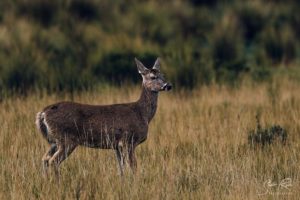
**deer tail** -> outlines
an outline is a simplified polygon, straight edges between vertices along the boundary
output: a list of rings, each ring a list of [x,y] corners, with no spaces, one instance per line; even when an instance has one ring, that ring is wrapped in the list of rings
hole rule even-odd
[[[49,144],[53,144],[55,143],[54,141],[50,139],[49,134],[50,130],[49,127],[46,122],[45,117],[45,113],[43,112],[38,112],[36,116],[36,121],[35,121],[37,128],[41,133],[46,140],[47,140]]]

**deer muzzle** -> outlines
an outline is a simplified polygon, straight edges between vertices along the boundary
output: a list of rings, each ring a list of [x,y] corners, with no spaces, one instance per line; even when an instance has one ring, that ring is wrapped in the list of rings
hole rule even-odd
[[[172,89],[172,85],[169,83],[165,83],[162,88],[162,90],[168,91]]]

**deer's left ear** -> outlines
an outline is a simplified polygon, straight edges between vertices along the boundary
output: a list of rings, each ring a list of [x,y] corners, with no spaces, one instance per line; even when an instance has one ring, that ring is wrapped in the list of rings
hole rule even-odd
[[[139,73],[143,75],[147,73],[149,71],[136,57],[135,60]]]
[[[157,58],[154,65],[152,69],[154,69],[160,71],[160,58]]]

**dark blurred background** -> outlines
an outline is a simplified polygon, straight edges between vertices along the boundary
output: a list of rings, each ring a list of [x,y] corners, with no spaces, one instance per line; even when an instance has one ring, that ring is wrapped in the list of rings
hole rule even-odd
[[[211,0],[176,0],[172,1],[160,0],[153,1],[139,0],[31,0],[0,0],[0,89],[2,93],[13,92],[23,93],[35,89],[40,89],[50,91],[73,91],[89,89],[102,84],[120,85],[124,83],[140,83],[141,79],[138,75],[134,61],[134,57],[138,58],[147,66],[152,66],[157,56],[162,57],[162,69],[169,80],[179,88],[193,88],[198,85],[215,83],[224,84],[235,84],[244,78],[248,78],[256,82],[267,81],[275,74],[287,75],[300,80],[299,60],[300,22],[300,1],[286,0],[267,1],[257,0],[244,1],[232,0],[223,1]]]

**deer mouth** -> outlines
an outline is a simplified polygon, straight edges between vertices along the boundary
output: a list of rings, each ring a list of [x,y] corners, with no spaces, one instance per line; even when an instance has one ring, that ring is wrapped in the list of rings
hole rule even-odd
[[[172,89],[172,85],[168,83],[165,83],[161,89],[167,91],[171,90]]]

